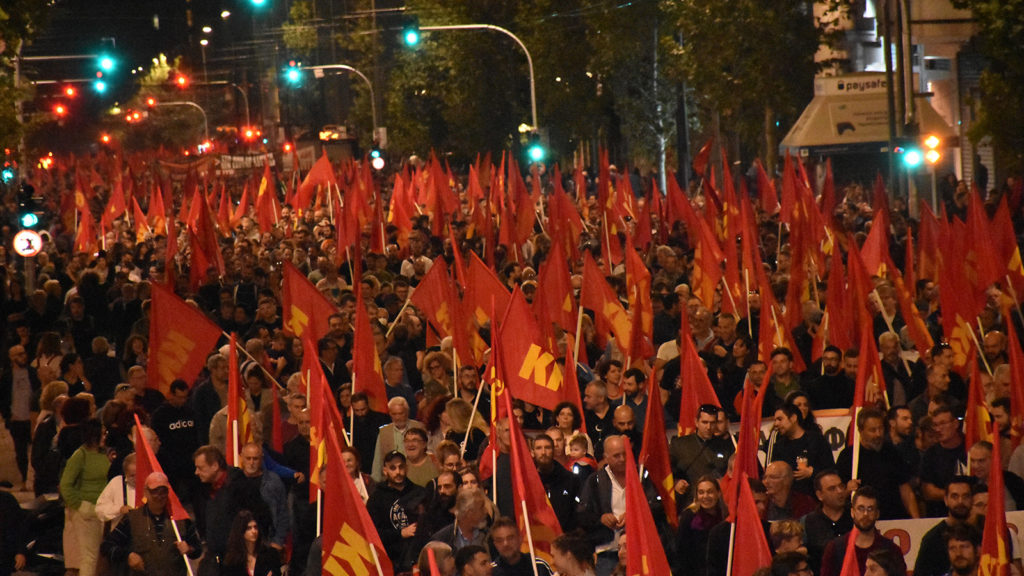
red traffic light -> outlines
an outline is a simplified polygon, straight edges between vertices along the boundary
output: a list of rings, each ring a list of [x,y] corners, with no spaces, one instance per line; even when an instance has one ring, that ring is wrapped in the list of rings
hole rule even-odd
[[[146,104],[148,107],[152,107],[156,106],[157,102],[157,100],[153,97],[147,97],[146,100]]]
[[[64,94],[69,97],[73,97],[76,96],[77,92],[74,86],[66,86],[64,90]]]
[[[188,87],[189,81],[188,77],[183,74],[178,74],[175,79],[175,82],[178,87],[183,89]]]
[[[102,134],[100,139],[102,143],[107,144],[111,143],[111,138],[109,134],[103,133],[105,134]]]
[[[286,152],[291,152],[293,148],[291,143],[285,143],[283,147],[283,151]]]
[[[55,115],[62,117],[66,115],[68,111],[66,107],[62,104],[56,104],[53,109]]]

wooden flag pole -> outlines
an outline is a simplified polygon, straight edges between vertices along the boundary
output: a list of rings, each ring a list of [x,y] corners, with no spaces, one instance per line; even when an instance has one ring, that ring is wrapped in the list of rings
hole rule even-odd
[[[899,337],[898,333],[895,331],[892,319],[886,312],[883,304],[876,288],[872,290],[871,295],[876,301],[880,312],[888,328],[889,332],[895,334]],[[911,368],[907,359],[901,354],[900,355],[901,360],[909,376],[911,373]],[[902,345],[899,346],[902,352]]]
[[[857,407],[854,412],[853,424],[852,428],[853,436],[853,448],[851,472],[851,479],[857,479],[859,469],[860,447],[860,433],[858,428],[856,425],[857,418],[862,408],[861,407]]]
[[[376,547],[371,543],[367,542],[367,544],[370,549],[371,553],[378,576],[384,576]]]
[[[745,269],[744,272],[744,281],[747,294],[746,305],[747,313],[748,331],[748,335],[751,339],[753,338],[752,329],[751,311],[749,299],[750,291],[749,275],[749,271]]]
[[[410,304],[410,299],[406,299],[405,303],[403,305],[397,314],[395,319],[389,326],[387,332],[386,330],[385,338],[389,337],[392,331],[397,324],[401,318],[402,314],[405,310]]]
[[[176,539],[176,541],[181,542],[183,541],[176,521],[172,517],[171,522],[174,532]],[[194,572],[187,556],[187,554],[183,553],[182,557],[185,563],[188,575],[190,576],[194,576]]]
[[[263,365],[244,348],[244,346],[236,345],[236,350],[239,351],[252,361],[255,365],[259,366],[261,370],[267,378],[281,390],[287,392],[288,392],[287,388],[280,383]],[[222,331],[222,335],[230,339],[230,335],[226,331]],[[309,397],[308,390],[308,383],[307,386],[307,398]],[[307,384],[308,382],[308,374],[307,376]]]
[[[732,571],[733,560],[735,543],[736,521],[732,521],[730,528],[730,532],[728,554],[727,566],[725,574],[729,576],[731,575]],[[739,481],[743,481],[743,477],[736,480]]]
[[[576,330],[574,346],[574,352],[573,356],[574,362],[579,356],[580,343],[582,339],[581,334],[582,327],[583,307],[581,303],[578,309],[578,315],[576,325]],[[575,369],[574,365],[573,369]]]
[[[481,379],[476,395],[473,406],[473,410],[470,416],[470,420],[467,425],[467,430],[463,441],[460,447],[460,456],[464,456],[471,432],[473,428],[472,422],[473,418],[477,411],[483,388],[483,379]]]
[[[983,363],[987,373],[991,376],[993,375],[993,371],[984,355],[983,351],[977,337],[974,333],[972,328],[968,324],[968,328],[967,332],[969,333]]]
[[[522,509],[525,529],[526,529],[527,540],[530,554],[532,567],[534,576],[539,576],[538,569],[536,564],[537,558],[532,536],[532,530],[530,524],[526,500],[524,499],[520,502]]]

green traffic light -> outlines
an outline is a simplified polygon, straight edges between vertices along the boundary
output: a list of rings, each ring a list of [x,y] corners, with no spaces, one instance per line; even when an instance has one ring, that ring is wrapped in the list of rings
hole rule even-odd
[[[903,159],[904,164],[908,167],[912,168],[920,165],[923,159],[922,155],[920,151],[915,149],[909,149],[904,152]]]
[[[293,67],[288,69],[286,73],[286,77],[288,81],[294,84],[298,83],[301,78],[301,74],[298,69]]]
[[[404,32],[403,36],[405,43],[409,46],[414,46],[418,44],[420,40],[420,32],[416,29],[409,29]]]
[[[31,212],[20,215],[20,221],[22,228],[32,228],[36,226],[39,222],[39,218],[37,214]]]
[[[527,149],[528,156],[532,162],[539,162],[543,160],[545,156],[545,151],[543,147],[539,144],[533,144]]]
[[[100,93],[104,93],[107,89],[107,85],[105,81],[101,80],[96,80],[93,85],[95,90]]]
[[[100,69],[106,72],[112,72],[116,65],[116,61],[112,57],[108,56],[101,56],[99,60],[99,65]]]
[[[9,183],[14,179],[15,175],[13,168],[9,167],[5,167],[0,174],[0,179],[1,177],[4,183]]]

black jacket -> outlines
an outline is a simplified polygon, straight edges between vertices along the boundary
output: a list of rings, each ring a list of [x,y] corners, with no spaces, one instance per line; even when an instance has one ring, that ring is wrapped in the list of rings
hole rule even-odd
[[[396,573],[410,569],[413,563],[407,559],[406,549],[413,538],[402,538],[401,530],[417,521],[420,509],[424,506],[427,495],[426,490],[407,480],[401,489],[392,488],[388,483],[380,483],[367,502],[367,510],[377,530],[389,558],[396,562],[395,569]]]
[[[204,485],[202,490],[195,498],[194,504],[197,528],[207,545],[208,551],[212,554],[222,556],[226,549],[228,535],[234,518],[240,510],[250,510],[259,524],[261,534],[271,534],[273,524],[270,509],[261,497],[257,485],[245,481],[244,473],[239,468],[228,468],[228,477],[224,485],[214,493],[209,485]]]

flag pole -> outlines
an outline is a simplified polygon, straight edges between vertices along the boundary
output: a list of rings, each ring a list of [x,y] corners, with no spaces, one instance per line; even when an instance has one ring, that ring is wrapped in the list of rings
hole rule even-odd
[[[526,500],[524,498],[521,502],[524,523],[531,560],[532,567],[534,576],[539,576],[536,562],[537,558],[532,536],[532,530],[530,524]]]
[[[473,428],[472,424],[473,416],[477,411],[483,388],[483,381],[481,378],[473,405],[473,409],[470,415],[470,420],[467,426],[467,430],[464,439],[460,448],[460,456],[464,456],[470,435]],[[492,472],[494,469],[492,466]]]
[[[322,530],[322,517],[321,519],[322,511],[322,490],[318,485],[317,492],[316,508],[317,510],[316,533],[317,536],[321,536]]]
[[[860,444],[860,433],[856,423],[861,407],[856,407],[854,411],[853,426],[852,425],[853,437],[853,450],[851,472],[851,478],[856,480],[859,470]]]
[[[723,290],[728,296],[733,309],[733,316],[736,317],[736,304],[734,298],[728,285],[725,280],[724,275],[720,280],[722,284]]]
[[[400,319],[402,314],[405,310],[410,304],[411,300],[407,298],[403,305],[396,315],[395,319],[389,326],[387,332],[386,330],[385,338],[389,337],[393,329],[397,324]]]
[[[982,348],[977,338],[972,329],[968,324],[967,331],[970,335],[973,342],[977,350],[981,351]],[[990,376],[993,375],[993,371],[983,353],[979,354],[980,358],[981,358],[987,372]]]
[[[883,318],[888,328],[889,332],[898,335],[894,328],[892,317],[889,316],[886,311],[876,288],[872,290],[871,295],[876,301]],[[900,353],[900,357],[905,368],[909,375],[911,372],[911,368],[907,359]]]
[[[580,332],[581,332],[582,327],[583,307],[581,303],[578,309],[578,315],[576,325],[576,330],[574,346],[574,352],[573,356],[574,360],[579,357],[579,353],[580,341],[582,340]],[[575,365],[573,368],[575,369]]]
[[[378,576],[384,576],[376,548],[373,544],[368,542],[367,545],[369,546],[374,563]]]
[[[172,517],[171,522],[175,536],[178,542],[182,542],[183,541],[176,521]],[[187,554],[183,553],[182,556],[186,566],[188,575],[190,576],[194,576],[194,572],[187,556]]]
[[[232,421],[232,436],[231,440],[232,446],[232,454],[234,458],[234,462],[236,466],[240,464],[240,457],[238,443],[238,420],[236,419]]]
[[[732,570],[734,551],[735,543],[736,521],[731,522],[730,531],[727,566],[725,576],[731,576]],[[740,477],[736,481],[743,481],[744,477]]]
[[[750,293],[749,272],[747,269],[744,269],[744,281],[747,293],[746,304],[747,313],[748,329],[748,336],[753,339],[752,330],[751,312],[749,298]]]
[[[256,365],[259,366],[264,375],[280,389],[287,392],[287,388],[280,383],[263,365],[243,347],[245,346],[235,345],[236,350],[240,351]],[[230,335],[225,331],[221,331],[222,335],[230,339]],[[309,395],[308,392],[308,384],[307,387],[307,399]],[[307,376],[307,383],[308,381],[308,374]]]
[[[1024,321],[1024,313],[1022,310],[1018,297],[1014,288],[1011,280],[1009,274],[1006,274],[1007,285],[1008,291],[1009,291],[1014,302],[1015,307],[1019,317]]]

